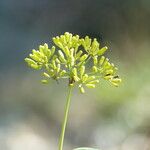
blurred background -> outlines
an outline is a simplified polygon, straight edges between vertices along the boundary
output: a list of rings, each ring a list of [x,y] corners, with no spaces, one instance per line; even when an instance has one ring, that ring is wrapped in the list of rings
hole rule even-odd
[[[118,66],[120,75],[123,81],[119,88],[112,87],[106,82],[102,81],[96,89],[91,90],[87,90],[86,94],[82,95],[76,90],[74,91],[66,134],[64,146],[64,150],[70,150],[77,147],[84,146],[99,148],[103,150],[150,150],[150,68],[150,0],[76,0],[72,1],[62,0],[0,0],[0,150],[56,150],[62,121],[67,87],[63,81],[59,85],[52,81],[49,85],[43,85],[40,83],[41,77],[40,72],[34,71],[25,65],[24,59],[30,53],[33,48],[37,49],[40,44],[47,43],[51,46],[51,37],[62,34],[67,31],[74,34],[78,34],[82,37],[86,35],[97,38],[103,47],[106,45],[110,48],[106,55]]]

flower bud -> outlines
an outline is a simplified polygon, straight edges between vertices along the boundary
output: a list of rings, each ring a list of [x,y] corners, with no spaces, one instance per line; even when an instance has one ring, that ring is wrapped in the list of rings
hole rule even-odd
[[[33,64],[37,64],[35,61],[29,58],[25,58],[25,60],[28,64],[29,65]]]
[[[55,60],[52,60],[52,65],[54,69],[58,68],[56,67],[56,63]]]
[[[93,84],[86,84],[86,87],[91,88],[95,88],[95,85]]]
[[[48,78],[50,78],[49,73],[48,75],[45,71],[43,74],[43,76],[44,76]]]
[[[30,66],[34,69],[38,70],[42,68],[38,65],[36,64],[31,64]]]
[[[56,70],[58,74],[60,70],[60,64],[57,64],[57,67]]]
[[[88,56],[89,55],[85,54],[84,55],[80,57],[80,61],[85,61]]]
[[[60,42],[56,42],[58,43],[55,43],[59,48],[64,49],[64,47],[62,43]]]
[[[63,50],[64,50],[64,54],[65,53],[67,57],[70,56],[70,52],[68,47],[66,45]]]
[[[51,57],[55,52],[55,46],[52,46],[51,51]]]
[[[73,70],[72,71],[75,76],[77,76],[77,68],[73,68]]]
[[[40,58],[35,55],[31,54],[28,55],[34,60],[40,62],[42,60]]]
[[[99,55],[99,56],[104,54],[108,48],[109,47],[104,46],[106,47],[101,48],[98,52],[97,54]]]
[[[89,84],[94,84],[99,83],[99,80],[92,80],[94,81],[90,81]]]
[[[76,55],[76,59],[80,58],[80,56],[81,56],[83,52],[80,50]]]
[[[118,83],[111,82],[114,86],[118,87]]]
[[[83,74],[82,81],[82,82],[86,82],[87,78],[88,80],[88,75],[86,73],[84,76]]]
[[[42,80],[40,81],[44,84],[47,84],[48,82],[48,80]]]
[[[60,56],[60,57],[64,58],[64,55],[62,51],[60,50],[59,49],[58,53]]]
[[[85,91],[81,84],[79,86],[80,91],[82,94],[86,92]]]
[[[65,69],[64,71],[63,69],[60,73],[60,75],[61,77],[65,75],[66,73]]]
[[[72,48],[71,47],[70,52],[71,57],[73,57],[74,53],[74,48]]]
[[[93,57],[94,65],[97,65],[98,60],[97,57],[98,56],[95,56]]]
[[[64,63],[66,63],[66,58],[65,60],[64,55],[62,51],[60,50],[59,49],[58,53],[60,57],[58,58]]]
[[[122,80],[119,78],[113,78],[111,81],[111,82],[116,83],[120,83]]]
[[[106,80],[109,80],[113,78],[113,76],[111,75],[108,75],[104,76],[105,81]]]
[[[98,70],[96,66],[93,66],[92,69],[94,73],[95,71],[95,74]]]
[[[106,57],[102,56],[99,61],[99,65],[102,65],[104,62],[105,58]]]
[[[54,75],[55,74],[53,69],[51,69],[50,68],[49,73],[52,78]]]
[[[55,59],[56,63],[60,64],[60,60],[57,58]]]
[[[88,76],[88,79],[86,80],[90,81],[95,79],[95,76]]]
[[[86,44],[84,44],[87,49],[89,49],[89,48],[91,44],[91,39],[87,36],[86,35],[84,42]]]
[[[80,76],[82,77],[85,71],[85,66],[81,66],[80,69]]]
[[[114,72],[114,70],[110,69],[111,70],[106,70],[106,74],[113,74]]]
[[[65,36],[68,43],[72,40],[72,34],[68,32],[65,32]]]
[[[91,48],[91,53],[93,56],[97,54],[97,50],[99,49],[99,43],[98,43],[96,38],[95,38],[92,43]]]

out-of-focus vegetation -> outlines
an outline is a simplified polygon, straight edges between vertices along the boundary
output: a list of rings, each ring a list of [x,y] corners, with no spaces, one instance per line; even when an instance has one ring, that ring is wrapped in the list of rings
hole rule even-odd
[[[0,70],[0,149],[5,150],[21,150],[32,149],[41,150],[57,149],[57,139],[59,135],[65,101],[61,98],[66,95],[66,85],[63,81],[58,84],[52,81],[50,85],[44,86],[39,82],[40,76],[35,72],[27,68],[23,60],[27,56],[31,49],[39,45],[50,41],[51,37],[62,34],[67,31],[84,36],[87,35],[102,40],[102,45],[109,45],[110,52],[107,54],[115,64],[119,64],[118,66],[123,82],[119,88],[115,88],[102,81],[96,89],[90,90],[82,96],[76,89],[73,96],[66,137],[65,145],[64,149],[69,150],[79,146],[88,146],[111,150],[148,150],[150,146],[150,78],[149,61],[150,51],[149,53],[150,46],[149,42],[150,38],[150,2],[147,0],[111,0],[107,1],[103,0],[64,1],[52,0],[37,1],[33,0],[28,1],[10,0],[0,0],[0,7]]]

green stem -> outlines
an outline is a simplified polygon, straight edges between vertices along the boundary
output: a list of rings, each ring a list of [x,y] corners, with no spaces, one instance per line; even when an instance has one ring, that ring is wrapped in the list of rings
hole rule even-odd
[[[71,94],[73,87],[74,86],[69,85],[69,89],[67,97],[66,105],[65,106],[65,110],[63,122],[62,126],[61,133],[59,141],[59,150],[63,150],[63,146],[65,131],[67,122],[68,114],[70,106]]]
[[[91,56],[90,56],[86,59],[86,63],[88,63],[91,58]]]

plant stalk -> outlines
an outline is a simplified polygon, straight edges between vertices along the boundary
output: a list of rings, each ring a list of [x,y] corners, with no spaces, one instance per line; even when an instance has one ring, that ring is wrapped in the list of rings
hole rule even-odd
[[[68,96],[67,94],[67,99],[65,107],[65,110],[63,122],[61,130],[61,134],[59,140],[59,149],[57,150],[63,150],[63,146],[65,133],[66,126],[68,117],[69,108],[70,108],[71,95],[73,87],[74,86],[69,85]]]

